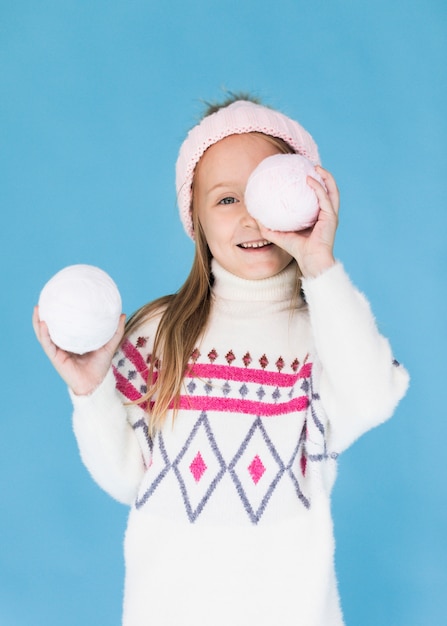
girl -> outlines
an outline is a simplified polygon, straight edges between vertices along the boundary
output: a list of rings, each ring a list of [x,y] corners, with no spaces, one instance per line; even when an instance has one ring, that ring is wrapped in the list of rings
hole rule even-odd
[[[388,342],[379,334],[367,301],[352,285],[341,264],[333,256],[339,197],[333,177],[318,165],[325,187],[310,177],[308,183],[318,196],[320,211],[314,228],[298,233],[269,231],[247,214],[243,195],[249,174],[264,158],[282,152],[298,152],[319,164],[316,142],[299,124],[280,113],[248,100],[236,100],[217,108],[190,131],[179,152],[176,177],[180,215],[188,235],[195,240],[195,257],[191,273],[180,291],[144,307],[129,320],[123,339],[124,318],[114,338],[101,350],[79,357],[61,351],[51,342],[45,324],[34,317],[36,333],[47,355],[69,386],[74,406],[74,428],[82,458],[97,483],[115,498],[131,506],[125,541],[126,576],[123,618],[124,626],[253,625],[339,626],[343,624],[333,564],[334,546],[329,498],[335,476],[337,456],[364,432],[389,418],[408,386],[408,374],[393,358]]]

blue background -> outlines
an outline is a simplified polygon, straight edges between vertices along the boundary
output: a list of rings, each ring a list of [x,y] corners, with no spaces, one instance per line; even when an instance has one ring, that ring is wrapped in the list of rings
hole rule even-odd
[[[160,1],[3,0],[0,6],[1,230],[2,355],[0,376],[4,403],[0,423],[0,622],[1,626],[120,624],[123,573],[122,540],[128,511],[95,486],[80,461],[71,428],[71,409],[66,390],[34,338],[30,316],[42,285],[60,268],[75,263],[92,263],[107,270],[120,286],[127,314],[154,297],[177,290],[188,273],[193,249],[177,219],[173,168],[179,145],[202,111],[202,99],[220,99],[223,89],[248,90],[298,120],[317,138],[324,165],[335,174],[343,197],[336,252],[359,287],[368,294],[382,331],[391,338],[396,355],[412,373],[412,388],[391,421],[367,435],[342,456],[333,504],[337,544],[337,569],[347,625],[418,626],[446,624],[447,555],[446,412],[444,407],[446,335],[446,116],[447,9],[444,0],[373,0],[364,3],[353,0],[220,0]]]

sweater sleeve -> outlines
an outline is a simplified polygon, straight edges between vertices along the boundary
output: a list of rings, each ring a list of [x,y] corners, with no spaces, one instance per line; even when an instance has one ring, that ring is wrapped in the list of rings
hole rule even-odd
[[[74,407],[73,426],[82,459],[95,481],[108,493],[122,503],[129,504],[133,502],[144,473],[144,464],[140,445],[133,428],[128,419],[128,408],[124,404],[115,386],[115,378],[111,368],[100,386],[89,396],[77,396],[69,390]]]
[[[331,447],[337,452],[344,450],[357,438],[371,428],[383,422],[391,416],[401,398],[405,395],[409,382],[409,376],[405,368],[394,359],[388,340],[380,334],[367,300],[352,284],[339,262],[316,278],[302,280],[308,306],[315,345],[321,365],[320,396],[329,420],[329,434]]]

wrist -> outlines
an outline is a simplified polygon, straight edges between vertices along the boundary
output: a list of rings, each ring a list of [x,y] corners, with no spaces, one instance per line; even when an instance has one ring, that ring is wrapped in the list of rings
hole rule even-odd
[[[103,379],[92,385],[80,386],[76,385],[75,387],[69,385],[68,388],[70,397],[74,400],[82,401],[94,398],[103,394],[110,394],[111,390],[115,389],[115,376],[111,367]]]
[[[336,260],[332,254],[323,257],[319,257],[308,259],[300,264],[299,265],[303,278],[314,278],[321,274],[332,267],[336,264]]]
[[[91,379],[84,381],[78,381],[72,384],[68,384],[70,390],[73,395],[77,397],[90,396],[100,387],[107,376],[108,371],[102,376],[98,376],[97,378]]]

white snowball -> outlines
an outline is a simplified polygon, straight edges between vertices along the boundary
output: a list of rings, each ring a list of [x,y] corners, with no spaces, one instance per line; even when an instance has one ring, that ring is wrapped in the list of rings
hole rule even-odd
[[[113,336],[117,329],[122,308],[121,298],[117,286],[108,274],[99,268],[88,265],[73,265],[63,269],[53,276],[46,284],[42,290],[39,298],[39,318],[46,322],[52,341],[61,349],[78,354],[83,354],[98,349],[107,343]]]
[[[247,210],[255,219],[268,228],[280,231],[297,231],[305,229],[313,225],[316,221],[319,210],[318,199],[313,189],[307,184],[306,179],[308,175],[323,183],[313,164],[306,158],[297,154],[279,154],[264,159],[254,170],[248,180],[245,193],[245,199]]]

